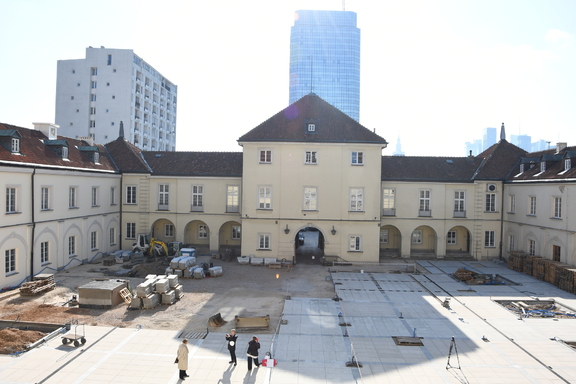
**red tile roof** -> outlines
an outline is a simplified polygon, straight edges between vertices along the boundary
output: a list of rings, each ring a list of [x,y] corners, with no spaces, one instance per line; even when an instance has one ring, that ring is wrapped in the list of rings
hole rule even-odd
[[[386,145],[386,140],[357,122],[315,94],[311,92],[239,138],[239,142],[255,141],[260,142],[317,142],[370,143]],[[316,133],[309,133],[306,128],[308,123],[316,124]]]
[[[146,162],[152,169],[154,175],[194,176],[219,177],[242,177],[242,172],[243,156],[242,152],[142,152]]]
[[[41,131],[0,123],[0,130],[15,130],[21,135],[20,140],[20,150],[19,154],[12,153],[3,146],[0,145],[0,163],[5,163],[27,166],[37,166],[55,168],[62,168],[77,169],[89,171],[94,171],[117,172],[116,168],[103,145],[95,144],[100,154],[99,159],[99,163],[93,163],[91,157],[77,149],[79,147],[88,146],[88,143],[82,140],[75,139],[59,136],[58,139],[64,141],[68,144],[68,155],[67,160],[63,159],[48,145],[43,142],[48,139]]]

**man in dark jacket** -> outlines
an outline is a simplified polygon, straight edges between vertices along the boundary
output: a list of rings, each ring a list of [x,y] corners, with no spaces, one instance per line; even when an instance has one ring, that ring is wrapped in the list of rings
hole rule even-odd
[[[235,352],[236,346],[237,337],[235,329],[232,329],[230,334],[226,334],[226,339],[228,343],[228,349],[230,353],[231,361],[228,363],[233,363],[235,367],[237,364],[236,356]]]
[[[258,351],[260,347],[260,344],[257,337],[253,336],[252,340],[248,343],[247,357],[248,361],[248,370],[250,371],[252,368],[252,361],[254,361],[254,365],[258,368],[260,364],[258,360]]]

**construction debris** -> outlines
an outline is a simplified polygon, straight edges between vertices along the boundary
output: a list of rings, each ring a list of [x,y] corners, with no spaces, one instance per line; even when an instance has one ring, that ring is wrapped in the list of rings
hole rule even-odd
[[[55,287],[54,274],[39,274],[34,277],[34,281],[23,283],[20,287],[20,295],[25,296],[31,296],[47,291],[53,290]]]
[[[459,280],[469,285],[483,285],[506,284],[503,282],[496,280],[496,276],[484,274],[480,274],[476,272],[461,268],[460,268],[453,274]]]
[[[178,300],[183,297],[183,287],[178,282],[178,276],[174,275],[147,275],[145,281],[137,286],[136,296],[132,298],[129,308],[133,309],[137,309],[141,308],[146,309],[150,309],[154,308],[160,304],[167,305],[173,304]]]
[[[270,315],[265,315],[267,316],[247,317],[239,316],[235,316],[235,328],[238,332],[247,331],[265,331],[269,329],[270,319]]]
[[[217,313],[217,314],[210,317],[208,321],[208,324],[213,327],[219,327],[227,323],[227,321],[226,321],[222,318],[220,313]]]

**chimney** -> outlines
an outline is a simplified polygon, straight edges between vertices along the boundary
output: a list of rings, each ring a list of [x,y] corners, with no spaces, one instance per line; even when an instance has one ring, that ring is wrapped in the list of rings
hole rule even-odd
[[[558,142],[556,148],[556,153],[558,153],[565,149],[567,146],[567,142]]]
[[[88,136],[89,137],[78,137],[78,139],[83,141],[87,142],[88,146],[94,146],[94,142],[92,137]]]
[[[34,125],[34,129],[39,131],[43,133],[49,140],[56,140],[57,138],[57,130],[59,127],[58,125],[50,123],[44,123],[34,122],[36,123],[31,123]]]

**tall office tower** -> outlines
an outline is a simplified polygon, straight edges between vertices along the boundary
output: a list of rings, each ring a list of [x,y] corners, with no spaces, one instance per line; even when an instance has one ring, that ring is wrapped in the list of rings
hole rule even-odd
[[[527,135],[513,135],[515,134],[511,135],[511,143],[525,150],[525,151],[530,152],[531,150],[531,136]]]
[[[356,13],[348,11],[328,11],[298,10],[295,15],[294,25],[291,29],[290,48],[290,79],[289,102],[291,104],[307,94],[313,92],[357,121],[359,120],[360,82],[360,31],[356,26]]]
[[[485,128],[484,130],[483,128],[482,149],[483,151],[487,149],[491,146],[496,143],[496,128]]]
[[[124,138],[141,149],[153,151],[174,151],[176,140],[177,86],[167,79],[130,49],[112,49],[87,47],[85,59],[58,60],[57,67],[56,108],[55,122],[60,126],[59,134],[69,137],[91,137],[95,142],[104,144],[114,140],[119,136],[120,121],[124,123]]]

